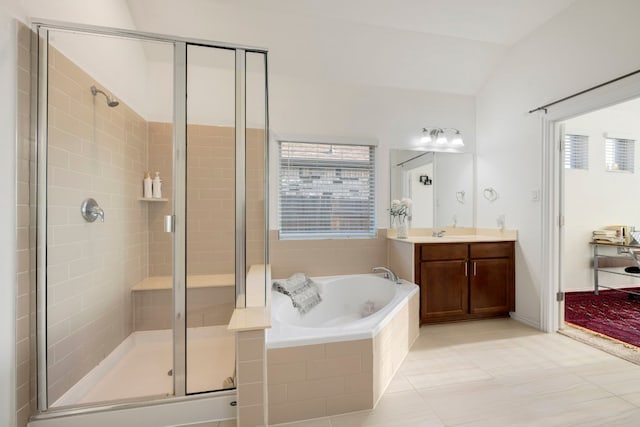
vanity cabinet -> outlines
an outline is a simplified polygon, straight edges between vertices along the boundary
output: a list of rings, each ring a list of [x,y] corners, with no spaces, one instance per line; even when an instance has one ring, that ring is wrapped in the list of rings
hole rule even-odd
[[[515,287],[514,242],[444,243],[415,244],[415,279],[420,288],[420,315],[421,323],[429,323],[503,316],[507,316],[509,312],[515,310]]]

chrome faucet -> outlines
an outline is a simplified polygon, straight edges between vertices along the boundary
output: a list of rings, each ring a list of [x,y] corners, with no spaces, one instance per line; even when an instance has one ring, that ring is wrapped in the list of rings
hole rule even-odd
[[[439,230],[441,231],[432,230],[432,237],[443,237],[444,233],[447,231],[445,230]]]
[[[391,270],[385,267],[374,267],[373,266],[372,271],[376,272],[379,271],[383,271],[384,273],[384,278],[385,278],[394,282],[398,284],[402,284],[402,280]]]

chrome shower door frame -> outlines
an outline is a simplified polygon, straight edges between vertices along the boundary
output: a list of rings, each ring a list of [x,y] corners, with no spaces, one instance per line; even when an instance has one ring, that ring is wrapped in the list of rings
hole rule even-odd
[[[49,407],[47,388],[47,209],[48,86],[48,51],[50,30],[71,31],[87,34],[112,36],[172,44],[174,48],[173,134],[173,179],[174,185],[173,212],[175,228],[173,234],[173,365],[174,399],[202,398],[202,394],[187,396],[186,383],[186,233],[187,111],[186,107],[187,85],[187,45],[194,45],[235,50],[236,56],[235,81],[236,101],[236,189],[238,193],[236,200],[235,242],[236,246],[236,307],[243,308],[245,303],[246,253],[246,140],[246,70],[245,53],[250,52],[265,54],[265,152],[268,153],[268,90],[267,49],[210,41],[191,39],[120,29],[35,19],[32,24],[37,40],[37,66],[32,67],[36,74],[34,90],[37,94],[37,102],[32,107],[32,114],[36,117],[34,133],[36,137],[36,240],[35,262],[36,266],[36,385],[37,411],[40,417],[58,416],[161,404],[168,400],[151,397],[134,402],[130,400],[104,402],[93,407],[53,409]],[[265,263],[268,259],[268,209],[265,209]],[[266,193],[264,202],[268,207],[268,169],[265,168]],[[232,391],[219,391],[215,394],[236,393]],[[268,155],[264,162],[268,164]]]

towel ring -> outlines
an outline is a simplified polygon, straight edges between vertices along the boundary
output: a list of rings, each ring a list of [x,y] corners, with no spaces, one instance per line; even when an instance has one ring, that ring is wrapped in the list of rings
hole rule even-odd
[[[483,194],[484,198],[491,202],[492,202],[498,199],[498,193],[492,187],[488,187],[483,190]]]
[[[461,191],[456,192],[456,198],[459,203],[464,204],[465,202],[465,191],[461,190]]]

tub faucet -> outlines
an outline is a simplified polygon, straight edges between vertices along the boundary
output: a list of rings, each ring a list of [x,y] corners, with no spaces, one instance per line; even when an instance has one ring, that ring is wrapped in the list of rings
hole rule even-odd
[[[401,279],[391,270],[385,267],[374,267],[373,266],[372,271],[376,272],[379,271],[383,271],[384,273],[384,277],[398,284],[402,283]]]
[[[443,237],[443,236],[446,231],[447,230],[442,230],[438,231],[434,230],[432,232],[432,237]]]

